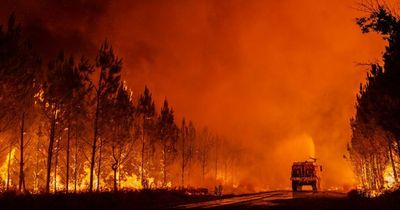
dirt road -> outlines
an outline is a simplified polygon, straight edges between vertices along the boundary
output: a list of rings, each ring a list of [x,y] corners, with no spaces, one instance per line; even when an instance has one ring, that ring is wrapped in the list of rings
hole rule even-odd
[[[333,192],[300,192],[294,193],[291,191],[267,191],[269,192],[264,192],[253,194],[240,195],[230,198],[223,199],[196,203],[188,204],[178,206],[176,207],[180,209],[203,208],[208,208],[231,207],[243,207],[245,206],[254,208],[258,206],[263,208],[270,206],[278,205],[276,201],[281,201],[289,199],[300,198],[332,198],[336,198],[344,197],[347,195],[343,193]]]

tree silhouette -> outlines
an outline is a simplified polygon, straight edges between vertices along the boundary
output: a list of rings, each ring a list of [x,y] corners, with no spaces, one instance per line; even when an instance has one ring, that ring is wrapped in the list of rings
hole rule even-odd
[[[173,110],[169,107],[167,99],[165,99],[163,105],[161,109],[159,118],[157,123],[158,131],[158,135],[161,142],[162,148],[162,152],[163,182],[164,188],[167,183],[167,177],[168,167],[175,156],[176,152],[176,144],[178,132],[177,131],[177,127],[174,121],[174,117]]]
[[[134,116],[135,108],[131,97],[126,87],[121,84],[115,98],[111,101],[110,108],[112,109],[111,114],[111,120],[108,126],[111,132],[111,136],[109,137],[111,142],[111,152],[113,161],[111,167],[112,168],[114,177],[113,180],[114,191],[118,191],[117,178],[117,173],[120,167],[128,157],[130,152],[132,151],[132,141],[130,141],[132,136],[131,131],[132,126],[133,128]]]
[[[95,162],[95,157],[97,149],[98,134],[99,130],[99,125],[98,123],[101,116],[102,104],[106,97],[112,94],[117,90],[120,80],[120,75],[122,67],[122,60],[115,55],[113,49],[109,44],[108,41],[105,41],[100,48],[96,60],[96,66],[99,70],[99,77],[98,81],[97,86],[94,87],[96,95],[95,98],[95,110],[93,130],[93,138],[91,154],[90,169],[89,192],[92,192],[93,188],[93,177]],[[100,172],[101,156],[100,154],[99,161],[99,170]],[[100,152],[102,146],[100,143]],[[97,179],[100,179],[99,175]],[[98,183],[98,189],[99,187],[99,181]]]
[[[141,152],[141,165],[140,169],[141,181],[143,187],[147,187],[147,185],[144,173],[145,163],[145,155],[146,143],[145,139],[146,133],[149,137],[151,134],[151,132],[154,128],[154,118],[156,114],[155,111],[155,105],[151,94],[149,90],[146,85],[144,92],[139,98],[136,114],[137,115],[137,119],[141,120],[141,124],[142,130],[141,128],[142,133]]]
[[[27,128],[27,117],[32,116],[34,107],[34,97],[38,89],[39,84],[38,80],[40,72],[40,59],[33,50],[31,45],[21,34],[21,27],[16,25],[15,21],[16,21],[15,15],[11,15],[9,18],[7,31],[3,31],[1,26],[0,29],[0,101],[0,132],[15,125],[19,126],[19,132],[20,140],[19,147],[20,151],[19,166],[19,191],[26,191],[24,169],[24,148],[26,145],[24,138],[25,132]]]
[[[186,124],[186,121],[183,117],[180,129],[179,137],[180,143],[181,163],[181,187],[184,188],[184,184],[185,172],[188,171],[189,166],[192,159],[193,159],[194,149],[194,144],[196,136],[196,131],[194,126],[192,122],[189,122],[189,124]]]

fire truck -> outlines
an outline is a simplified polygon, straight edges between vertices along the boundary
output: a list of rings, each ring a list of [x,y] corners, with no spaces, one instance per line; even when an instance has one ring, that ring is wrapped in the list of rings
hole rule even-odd
[[[307,185],[308,185],[312,186],[312,190],[315,192],[319,190],[320,190],[321,176],[322,169],[322,165],[318,165],[315,158],[309,158],[308,160],[299,162],[294,162],[292,166],[291,175],[292,188],[293,192],[297,191],[302,190],[302,186]]]

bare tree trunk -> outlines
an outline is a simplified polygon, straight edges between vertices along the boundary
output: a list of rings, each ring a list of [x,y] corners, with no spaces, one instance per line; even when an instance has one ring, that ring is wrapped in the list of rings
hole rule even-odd
[[[98,110],[96,110],[96,114],[94,126],[94,138],[92,146],[92,154],[90,166],[90,173],[89,188],[89,192],[92,192],[93,186],[93,176],[95,161],[96,146],[98,135],[97,119],[98,117]]]
[[[46,183],[46,187],[45,192],[48,193],[50,192],[50,181],[51,175],[50,177],[51,171],[52,160],[53,152],[53,148],[55,136],[56,122],[56,109],[55,109],[52,114],[51,124],[49,140],[48,152],[47,165],[47,170]]]
[[[98,165],[97,182],[97,191],[100,191],[100,182],[101,168],[102,154],[103,140],[104,139],[100,138],[100,142],[99,155]]]
[[[398,139],[396,140],[397,146],[397,150],[398,156],[400,159],[400,139]]]
[[[38,139],[36,147],[36,160],[35,175],[34,186],[35,184],[34,188],[38,191],[39,191],[39,157],[40,147],[41,135],[42,137],[41,128],[38,133]]]
[[[117,192],[118,189],[117,184],[117,169],[113,169],[114,177],[114,184],[113,182],[114,186],[114,192]]]
[[[117,192],[118,188],[117,183],[117,177],[118,163],[118,159],[116,158],[115,151],[115,146],[113,142],[112,147],[112,156],[114,160],[114,162],[111,167],[113,171],[113,188],[114,192]]]
[[[21,120],[20,137],[20,164],[19,181],[19,191],[21,192],[27,190],[25,189],[24,172],[24,131],[25,115],[25,111],[24,113],[23,111]]]
[[[70,160],[70,134],[71,126],[70,119],[68,119],[68,125],[67,136],[67,140],[66,157],[66,189],[65,189],[67,194],[69,191],[69,176]]]
[[[75,152],[74,169],[74,193],[78,192],[77,191],[77,172],[78,166],[77,162],[78,154],[78,135],[77,126],[75,126]]]
[[[96,146],[98,138],[98,125],[100,106],[100,102],[101,86],[101,82],[103,79],[103,74],[101,71],[100,74],[98,85],[99,84],[96,96],[96,107],[94,123],[94,135],[93,139],[91,156],[90,171],[89,190],[89,192],[92,192],[93,188],[93,178],[95,162]]]
[[[58,160],[59,144],[60,140],[57,140],[56,143],[55,158],[54,173],[54,193],[58,192],[57,191],[57,172]]]
[[[216,141],[215,155],[215,180],[217,183],[218,169],[218,144],[217,140],[218,141],[216,138],[215,142]]]
[[[144,176],[144,156],[145,150],[144,152],[145,148],[145,127],[144,129],[145,123],[145,118],[143,115],[142,135],[142,142],[141,159],[141,179],[142,187],[145,188],[144,183],[145,183]]]
[[[185,164],[185,137],[184,135],[186,134],[182,134],[182,159],[181,174],[181,183],[183,189],[184,187],[184,180]]]
[[[186,175],[187,173],[186,185],[189,186],[191,185],[191,179],[190,174],[191,176],[191,170],[192,166],[191,163],[191,159],[189,159],[186,167]]]
[[[163,185],[166,186],[166,182],[167,178],[166,173],[166,145],[164,142],[163,149]]]
[[[390,159],[393,171],[393,175],[396,183],[398,182],[397,175],[397,173],[394,161],[393,159],[392,148],[391,142],[388,143],[389,147],[389,151]]]
[[[10,147],[9,151],[7,168],[7,178],[6,187],[6,191],[10,190],[9,189],[10,175],[10,171],[11,157],[12,149],[12,145],[10,142]]]
[[[118,177],[117,181],[118,185],[118,189],[121,189],[122,185],[121,187],[121,180],[120,182],[121,178],[121,174],[119,170],[121,169],[118,167],[117,176]]]
[[[204,161],[206,161],[204,156],[202,156],[202,183],[204,187],[205,181],[205,172],[206,162]]]

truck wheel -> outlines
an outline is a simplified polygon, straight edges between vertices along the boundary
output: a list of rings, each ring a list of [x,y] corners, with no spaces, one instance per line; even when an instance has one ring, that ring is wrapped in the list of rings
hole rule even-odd
[[[317,192],[318,191],[317,186],[317,184],[315,182],[312,184],[312,188],[314,192]]]
[[[297,183],[293,181],[292,184],[292,191],[295,192],[297,191]]]

